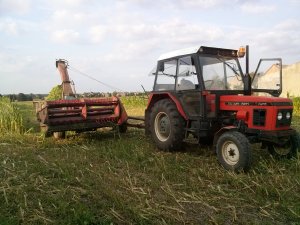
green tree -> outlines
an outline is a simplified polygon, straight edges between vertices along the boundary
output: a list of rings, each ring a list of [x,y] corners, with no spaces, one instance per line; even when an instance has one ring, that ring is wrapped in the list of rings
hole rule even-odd
[[[26,95],[23,93],[19,93],[17,96],[17,100],[20,101],[26,101],[27,99]]]
[[[46,98],[46,100],[58,100],[62,98],[62,86],[60,85],[56,85],[58,86],[53,87]]]

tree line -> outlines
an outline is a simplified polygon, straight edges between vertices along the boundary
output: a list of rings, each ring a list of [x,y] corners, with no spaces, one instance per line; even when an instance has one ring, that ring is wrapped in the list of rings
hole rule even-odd
[[[48,94],[32,94],[34,93],[26,94],[22,93],[14,94],[0,94],[0,97],[8,97],[11,101],[15,102],[16,101],[24,101],[43,100],[51,100],[60,99],[61,93],[54,95],[59,97],[52,97],[52,93],[51,92]],[[101,92],[86,92],[81,94],[77,94],[78,99],[79,98],[86,98],[99,97],[103,97],[120,96],[118,97],[125,96],[141,96],[146,94],[143,92],[119,92],[113,91],[115,92],[105,92],[107,93]]]
[[[35,94],[31,93],[29,94],[20,93],[16,94],[8,94],[4,95],[0,94],[0,97],[6,97],[10,98],[11,101],[33,101],[35,99],[39,99],[43,100],[48,94]]]

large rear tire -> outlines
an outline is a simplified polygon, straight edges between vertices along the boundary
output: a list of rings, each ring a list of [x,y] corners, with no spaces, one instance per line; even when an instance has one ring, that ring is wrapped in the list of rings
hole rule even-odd
[[[294,134],[284,141],[283,142],[283,143],[279,145],[273,144],[269,144],[268,146],[268,150],[273,157],[279,159],[290,159],[294,157],[297,157],[297,154],[299,146],[299,136],[298,134]]]
[[[249,141],[242,133],[235,131],[227,131],[221,135],[217,142],[217,157],[220,164],[227,170],[237,172],[244,171],[248,171],[251,165],[252,155]]]
[[[183,141],[185,134],[185,121],[179,113],[175,104],[171,100],[167,99],[164,99],[159,101],[155,104],[151,110],[150,115],[150,128],[151,136],[154,141],[159,149],[164,150],[178,150],[182,147]]]

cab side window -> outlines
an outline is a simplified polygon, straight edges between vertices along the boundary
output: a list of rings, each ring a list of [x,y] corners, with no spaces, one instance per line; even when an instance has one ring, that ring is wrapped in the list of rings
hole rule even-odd
[[[196,89],[197,84],[198,86],[198,81],[196,71],[196,69],[192,59],[191,56],[187,56],[179,59],[179,63],[178,76],[176,88],[178,90],[189,90]]]
[[[154,90],[157,91],[171,90],[175,90],[176,75],[177,65],[177,60],[171,60],[169,61],[161,62],[159,66],[158,71],[157,78]]]

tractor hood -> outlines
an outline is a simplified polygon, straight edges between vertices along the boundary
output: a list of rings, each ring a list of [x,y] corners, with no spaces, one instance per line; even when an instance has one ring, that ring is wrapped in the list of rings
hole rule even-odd
[[[233,112],[237,121],[244,121],[248,128],[270,131],[281,130],[286,130],[290,129],[291,120],[292,120],[293,103],[291,99],[285,98],[273,97],[253,96],[249,96],[230,95],[226,96],[220,96],[220,111],[226,111]]]
[[[230,110],[237,107],[246,106],[254,106],[252,107],[258,106],[262,107],[269,106],[293,106],[293,103],[291,99],[286,98],[274,97],[254,96],[244,96],[232,95],[229,95],[225,96],[220,96],[220,109],[223,110]]]

